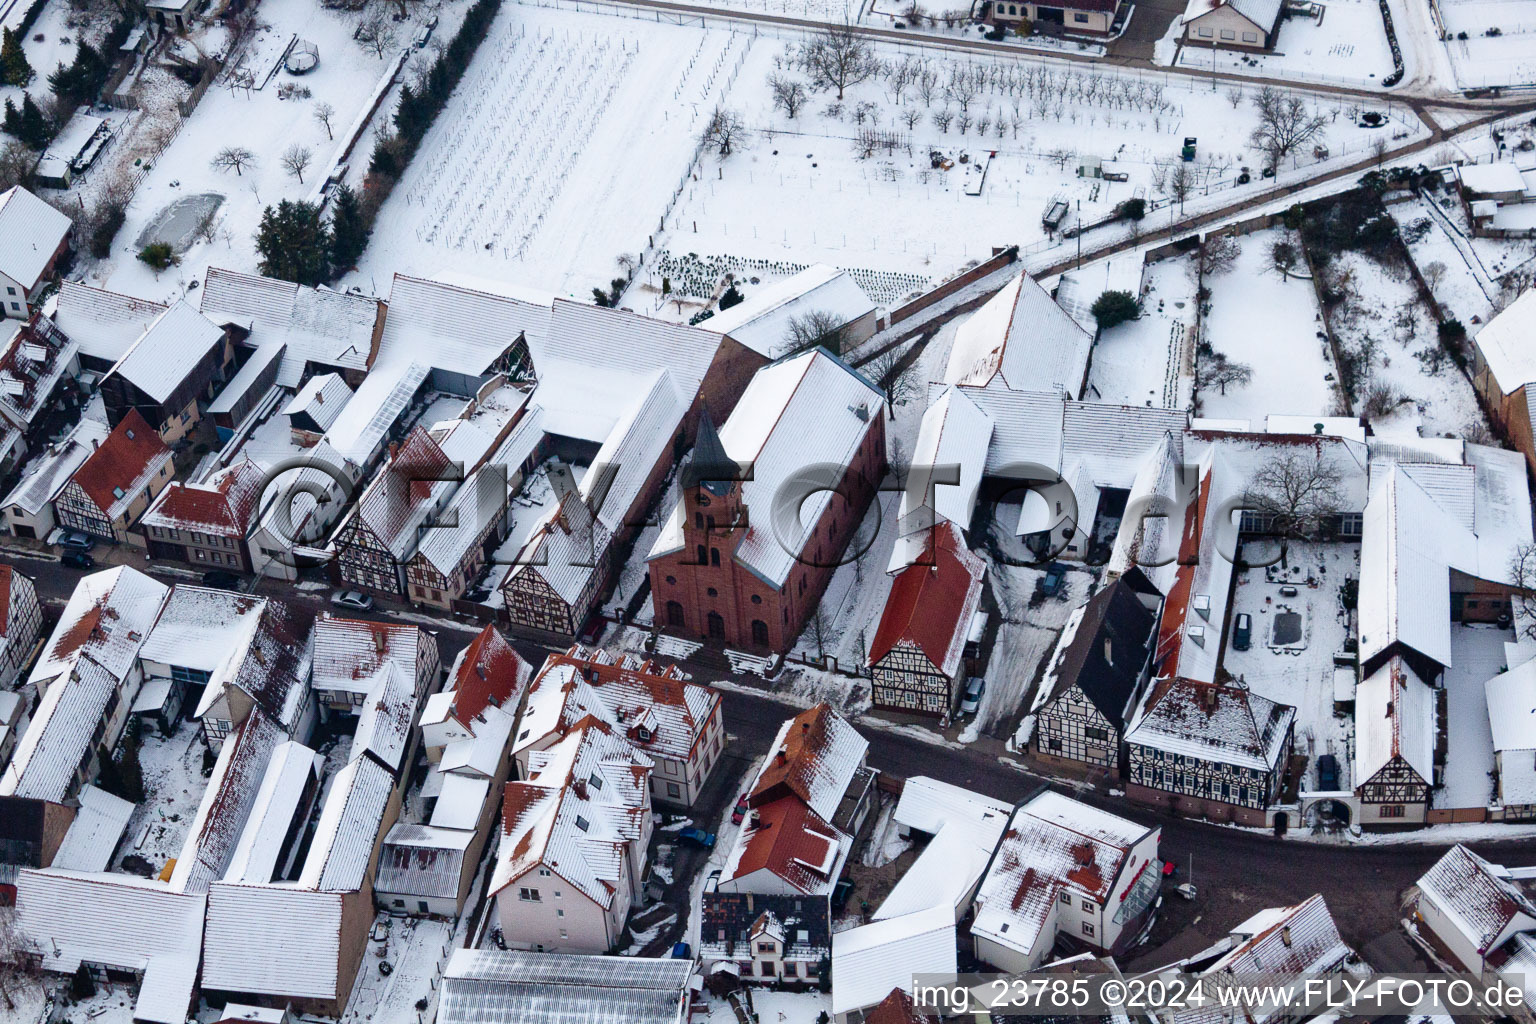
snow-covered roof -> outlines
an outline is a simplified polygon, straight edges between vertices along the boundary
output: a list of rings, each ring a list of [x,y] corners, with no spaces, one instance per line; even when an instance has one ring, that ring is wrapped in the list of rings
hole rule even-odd
[[[929,525],[928,516],[919,514],[919,510],[926,510],[965,529],[969,528],[993,432],[993,422],[962,389],[950,387],[924,412],[910,462],[911,469],[902,492],[899,516],[900,529],[904,535]],[[957,482],[941,482],[936,467],[956,466],[959,478]]]
[[[998,828],[989,839],[983,840],[982,834],[965,822],[958,821],[942,826],[890,891],[872,918],[876,920],[898,917],[936,906],[947,908],[955,921],[963,916],[966,902],[985,870],[1008,816],[1004,813],[996,817]]]
[[[1485,685],[1493,743],[1495,751],[1536,749],[1536,661],[1526,661],[1488,679]]]
[[[218,325],[237,325],[251,332],[248,341],[259,348],[279,345],[283,347],[277,382],[286,388],[298,387],[307,363],[360,371],[369,367],[373,351],[373,337],[383,310],[377,299],[216,268],[208,269],[199,303],[203,315]]]
[[[1508,395],[1525,384],[1536,380],[1536,346],[1531,343],[1529,326],[1536,315],[1536,288],[1522,293],[1477,332],[1474,343],[1501,390]]]
[[[548,328],[550,309],[502,295],[496,295],[454,285],[396,274],[393,279],[380,345],[381,353],[408,352],[411,359],[423,360],[435,368],[476,376],[485,375],[522,334],[531,342]]]
[[[249,529],[259,501],[269,490],[262,485],[266,482],[266,471],[257,463],[248,458],[242,458],[231,465],[217,471],[200,483],[173,481],[160,492],[139,521],[143,528],[184,529],[222,537],[243,538]]]
[[[22,477],[0,504],[4,508],[15,507],[34,517],[53,500],[95,449],[111,433],[108,425],[98,420],[82,417],[63,440],[53,444],[26,464]]]
[[[285,998],[330,1000],[347,994],[339,990],[338,972],[345,893],[316,891],[290,885],[256,885],[217,882],[208,889],[202,984],[205,988],[234,992],[280,996]]]
[[[367,463],[383,444],[386,434],[403,413],[413,396],[426,380],[431,367],[419,362],[399,362],[373,369],[363,381],[324,436],[338,453],[359,464]]]
[[[745,300],[699,323],[702,328],[726,335],[763,356],[774,358],[786,352],[790,346],[788,334],[790,321],[811,312],[829,313],[839,325],[849,324],[873,312],[876,307],[847,272],[824,264],[816,264],[785,279],[752,291]]]
[[[532,672],[531,666],[515,651],[495,625],[491,624],[484,627],[458,655],[450,669],[444,690],[433,698],[446,697],[445,712],[473,732],[476,721],[488,706],[516,711]]]
[[[609,908],[627,873],[625,849],[643,835],[650,808],[648,781],[654,762],[605,723],[587,716],[555,745],[530,755],[528,780],[507,783],[504,795],[501,836],[490,888],[497,893],[539,865],[548,866],[598,905]]]
[[[602,562],[611,540],[611,532],[592,512],[591,508],[576,489],[570,472],[556,473],[551,467],[550,478],[559,496],[541,515],[500,586],[508,589],[520,574],[533,573],[543,579],[559,598],[569,606],[576,605]]]
[[[726,453],[735,463],[752,465],[752,478],[741,482],[742,504],[756,511],[731,556],[738,563],[774,587],[783,586],[833,494],[822,488],[798,506],[785,501],[780,491],[794,475],[811,466],[849,466],[869,432],[885,412],[884,397],[868,381],[822,348],[769,365],[756,373],[718,435]],[[660,532],[649,556],[655,558],[681,548],[681,520],[674,514]]]
[[[866,662],[873,667],[897,647],[917,649],[938,672],[951,679],[957,675],[971,621],[981,601],[985,562],[967,549],[956,523],[948,521],[929,529],[923,556],[896,574],[869,648]]]
[[[976,894],[977,909],[971,932],[1003,945],[1025,951],[1033,950],[1063,887],[1105,904],[1129,858],[1131,849],[1150,832],[1146,827],[1047,790],[1015,811]]]
[[[1282,0],[1189,0],[1182,20],[1185,25],[1203,15],[1224,6],[1228,7],[1266,33],[1273,29],[1282,6]]]
[[[919,776],[906,779],[892,818],[900,825],[936,836],[947,824],[960,823],[974,828],[980,836],[999,837],[1012,811],[1012,805],[1007,802],[925,776]]]
[[[295,728],[308,693],[313,652],[310,640],[310,619],[304,606],[281,601],[269,601],[248,643],[244,647],[232,650],[210,677],[193,717],[203,718],[227,687],[235,687],[247,694],[254,703],[290,732]]]
[[[152,627],[171,588],[130,567],[120,566],[83,576],[77,584],[29,677],[29,683],[46,685],[47,681],[67,670],[82,654],[108,671],[117,680],[126,679],[143,642]]]
[[[544,380],[544,366],[553,358],[584,369],[586,383],[614,374],[645,377],[664,367],[672,374],[677,389],[691,398],[697,392],[721,343],[719,334],[697,327],[654,319],[634,313],[556,298],[553,305],[546,338],[528,337],[536,369]]]
[[[438,1014],[441,1024],[499,1024],[512,1020],[522,1024],[684,1024],[687,1018],[688,986],[695,967],[691,960],[466,949],[455,949],[444,972]]]
[[[1471,192],[1484,195],[1523,194],[1527,186],[1520,170],[1513,162],[1499,161],[1485,164],[1464,164],[1457,167],[1456,172],[1463,188]]]
[[[293,741],[278,743],[273,750],[248,818],[223,877],[224,881],[262,883],[272,881],[293,818],[300,808],[307,788],[317,781],[324,762],[324,758],[311,748]]]
[[[42,967],[60,973],[72,973],[83,962],[143,973],[133,1013],[133,1020],[172,1024],[186,1021],[197,976],[205,912],[204,898],[175,892],[167,884],[127,875],[23,869],[16,880],[16,928],[42,953]]]
[[[178,300],[159,316],[129,348],[111,369],[108,374],[123,377],[155,401],[162,402],[169,398],[195,364],[224,339],[224,330],[182,300]]]
[[[636,390],[638,395],[608,434],[579,486],[580,493],[597,512],[598,518],[611,534],[617,534],[643,512],[633,507],[659,462],[669,459],[673,442],[690,402],[675,386],[671,372],[662,369],[647,383],[640,384]]]
[[[1449,563],[1475,561],[1475,536],[1446,512],[1396,464],[1374,482],[1365,512],[1362,537],[1359,609],[1360,654],[1363,663],[1400,642],[1445,666],[1451,663],[1450,626]]]
[[[1356,732],[1354,781],[1365,784],[1395,757],[1399,757],[1427,783],[1433,781],[1433,760],[1437,718],[1435,690],[1421,680],[1401,657],[1393,657],[1359,683],[1356,689],[1355,728]]]
[[[1218,959],[1200,969],[1201,975],[1276,975],[1308,979],[1337,972],[1352,952],[1344,942],[1322,896],[1315,895],[1297,905],[1261,911],[1240,924],[1229,933],[1237,944]],[[1260,1024],[1284,1013],[1282,1006],[1259,1002],[1246,1016],[1254,1024]]]
[[[71,871],[98,872],[106,870],[136,805],[88,784],[80,789],[78,811],[50,864],[52,868]]]
[[[313,638],[314,643],[313,686],[321,690],[347,690],[367,693],[386,663],[392,662],[415,680],[421,643],[434,642],[416,626],[340,618],[326,612],[316,617]]]
[[[1469,942],[1483,954],[1492,949],[1503,936],[1510,924],[1522,915],[1527,919],[1527,927],[1536,914],[1536,909],[1516,885],[1510,881],[1504,868],[1493,864],[1460,844],[1447,852],[1417,883],[1422,894],[1433,901]]]
[[[284,350],[281,343],[258,348],[240,367],[230,380],[220,388],[213,401],[208,404],[206,411],[211,415],[228,415],[249,401],[265,398],[271,389],[276,373],[273,367],[280,359]],[[267,384],[259,393],[255,390],[262,382],[269,370],[273,370],[273,377],[267,377]],[[260,411],[259,406],[254,406],[255,411]]]
[[[0,347],[0,413],[16,427],[24,430],[33,424],[67,369],[75,360],[78,347],[40,313],[34,313],[29,321],[17,324],[7,340]],[[0,325],[0,336],[6,329]]]
[[[1274,769],[1279,763],[1296,714],[1295,707],[1276,703],[1245,689],[1175,678],[1158,685],[1149,699],[1149,706],[1126,734],[1126,742],[1171,753],[1194,757],[1208,762],[1246,767],[1261,771]]]
[[[310,378],[281,410],[281,415],[290,416],[307,414],[321,430],[328,430],[335,421],[353,392],[339,374],[330,373]]]
[[[387,662],[383,671],[374,676],[374,683],[359,709],[353,741],[353,757],[365,749],[392,771],[399,771],[409,739],[417,708],[415,677],[392,662]]]
[[[389,771],[371,758],[358,753],[334,775],[319,816],[299,880],[300,886],[319,891],[354,892],[363,888],[375,846],[380,834],[384,814],[396,782]]]
[[[831,821],[867,753],[868,743],[846,719],[825,703],[821,703],[785,721],[769,748],[770,752],[748,792],[753,803],[775,799],[783,791],[790,792],[822,818]]]
[[[782,886],[788,886],[790,891],[806,895],[829,895],[836,884],[853,840],[793,794],[752,806],[723,867],[720,888],[724,891],[746,891],[757,882],[751,877],[761,870],[775,876],[778,881],[771,891],[783,891]]]
[[[404,894],[417,897],[454,899],[458,896],[465,851],[476,836],[473,830],[449,829],[399,821],[386,834],[381,851],[374,886],[377,892]]]
[[[943,382],[983,388],[999,375],[1008,389],[1016,391],[1059,392],[1076,399],[1085,379],[1092,337],[1067,314],[1026,272],[1004,287],[958,327]]]
[[[33,289],[72,227],[68,217],[22,187],[14,186],[0,193],[0,273],[18,283],[29,292]]]
[[[60,286],[51,320],[79,346],[81,354],[114,364],[168,307],[164,304],[107,291],[71,281],[63,281]]]
[[[62,802],[69,794],[82,761],[90,751],[94,731],[106,716],[106,706],[120,685],[120,679],[88,657],[79,655],[47,689],[0,779],[0,795]]]
[[[489,775],[474,776],[452,771],[441,771],[441,788],[436,798],[429,824],[435,827],[454,830],[475,829],[490,792],[492,783]]]
[[[267,605],[265,598],[240,593],[185,584],[175,585],[139,652],[141,661],[211,672],[217,668],[230,653],[248,644]]]
[[[879,1003],[896,987],[910,992],[915,974],[954,974],[957,969],[957,948],[953,910],[941,905],[834,933],[832,940],[832,957],[836,967],[832,976],[832,1012],[839,1016]]]

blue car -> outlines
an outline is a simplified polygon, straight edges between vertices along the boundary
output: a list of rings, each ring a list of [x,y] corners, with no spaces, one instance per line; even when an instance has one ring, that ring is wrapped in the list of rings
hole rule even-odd
[[[716,839],[715,834],[706,832],[698,827],[689,827],[682,830],[679,834],[679,840],[696,844],[706,849],[710,849],[715,845]]]
[[[692,959],[690,945],[686,942],[679,942],[674,945],[671,954],[671,958],[676,959],[687,960]]]

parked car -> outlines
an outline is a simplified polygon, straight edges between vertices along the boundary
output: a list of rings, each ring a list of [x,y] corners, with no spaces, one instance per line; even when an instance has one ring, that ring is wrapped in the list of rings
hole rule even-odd
[[[419,49],[425,47],[430,38],[433,30],[431,27],[423,25],[418,29],[413,38],[414,46]]]
[[[715,845],[716,839],[715,834],[707,832],[695,826],[682,829],[678,837],[680,841],[693,843],[709,850]]]
[[[1337,757],[1332,754],[1324,754],[1317,758],[1318,786],[1320,791],[1337,791],[1339,787],[1340,775],[1340,767]]]
[[[66,548],[60,556],[60,563],[70,568],[85,569],[94,568],[96,564],[92,555],[85,551]]]
[[[1066,572],[1066,568],[1058,563],[1053,563],[1046,568],[1044,576],[1039,579],[1038,587],[1046,597],[1054,597],[1062,590]]]
[[[743,793],[738,800],[732,812],[731,817],[732,824],[740,824],[744,819],[748,809],[748,798],[747,794]]]
[[[350,590],[336,593],[331,597],[331,603],[338,607],[359,611],[371,611],[374,604],[372,597],[359,591]]]
[[[691,954],[691,946],[686,942],[678,942],[672,947],[671,958],[675,959],[687,960],[692,959]]]
[[[968,682],[962,698],[960,709],[963,714],[975,714],[979,708],[980,703],[985,691],[985,679],[981,677],[971,677]]]
[[[1191,883],[1184,883],[1177,886],[1175,891],[1183,898],[1187,900],[1192,901],[1196,899],[1198,894],[1195,885]]]
[[[235,574],[225,570],[210,570],[202,575],[201,581],[204,586],[218,589],[235,590],[239,588],[240,578]]]
[[[704,891],[709,892],[717,892],[722,873],[722,870],[718,868],[711,871],[707,877]]]
[[[67,549],[82,550],[88,550],[94,545],[94,538],[82,532],[67,532],[60,543]]]
[[[831,907],[834,912],[841,912],[846,906],[855,884],[851,879],[843,878],[836,883],[830,901]]]
[[[1251,645],[1252,623],[1251,616],[1245,612],[1236,616],[1233,633],[1232,644],[1234,651],[1248,651]]]

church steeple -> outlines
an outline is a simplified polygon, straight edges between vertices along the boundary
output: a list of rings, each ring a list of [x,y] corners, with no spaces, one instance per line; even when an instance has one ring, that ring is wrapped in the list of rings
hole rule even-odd
[[[727,455],[706,405],[702,410],[691,461],[683,470],[681,484],[685,491],[701,486],[714,496],[724,496],[734,488],[740,475],[740,467]]]

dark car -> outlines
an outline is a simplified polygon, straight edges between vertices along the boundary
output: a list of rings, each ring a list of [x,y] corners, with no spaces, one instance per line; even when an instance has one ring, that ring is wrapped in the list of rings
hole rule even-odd
[[[96,564],[93,556],[86,551],[75,550],[67,548],[60,556],[60,563],[71,568],[84,569],[94,568]]]
[[[1251,643],[1252,623],[1250,614],[1244,613],[1236,616],[1232,641],[1233,649],[1237,651],[1246,651],[1250,649]]]
[[[229,590],[239,589],[240,579],[236,574],[223,570],[212,570],[202,574],[201,581],[205,587]]]
[[[710,849],[715,845],[716,837],[713,833],[709,833],[697,827],[689,827],[682,830],[679,834],[679,841],[694,843],[706,849]]]
[[[1340,778],[1340,767],[1336,756],[1332,754],[1325,754],[1318,757],[1317,761],[1318,783],[1319,791],[1338,791]]]
[[[1046,568],[1044,576],[1038,579],[1037,587],[1046,597],[1053,597],[1060,593],[1064,584],[1066,572],[1066,568],[1058,563],[1052,563]]]

